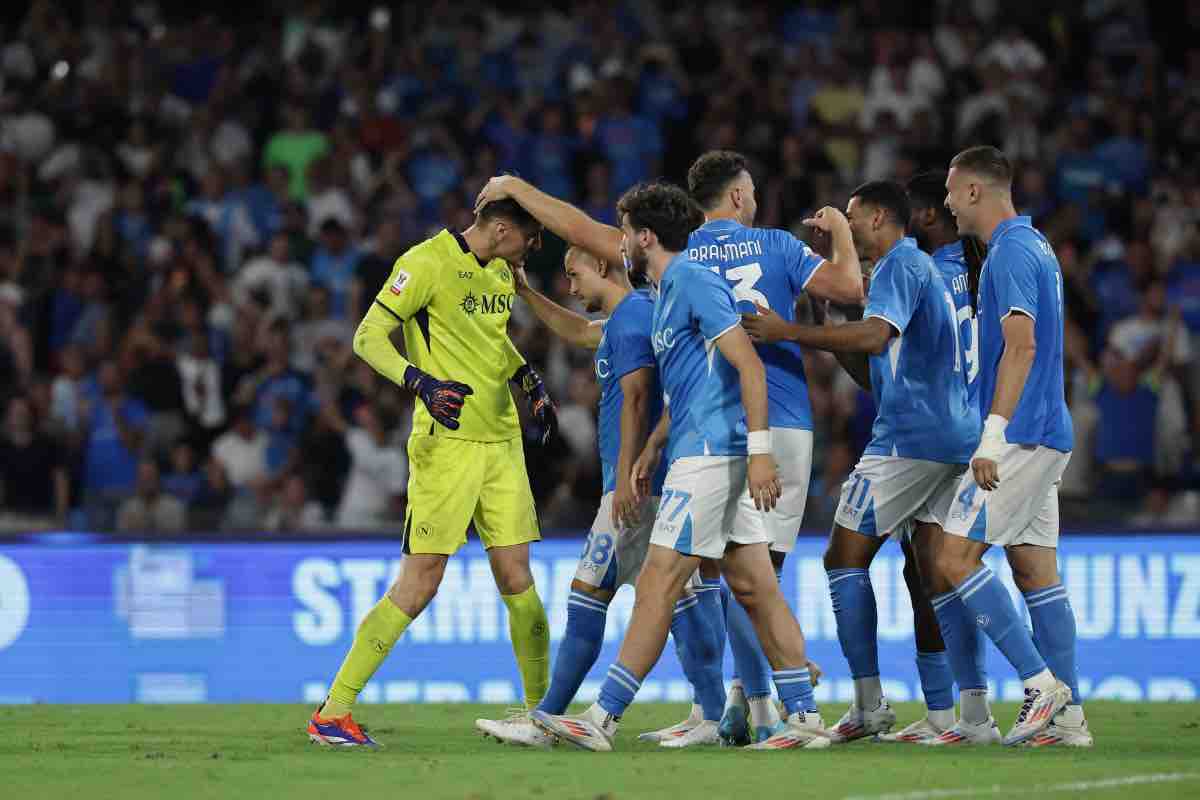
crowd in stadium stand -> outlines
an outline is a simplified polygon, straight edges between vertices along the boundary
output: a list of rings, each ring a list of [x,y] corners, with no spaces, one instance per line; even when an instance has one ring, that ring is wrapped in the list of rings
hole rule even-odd
[[[181,530],[396,530],[403,518],[411,395],[383,380],[351,352],[351,333],[397,256],[438,229],[470,226],[474,196],[492,174],[511,170],[610,223],[618,193],[645,177],[681,180],[691,159],[709,148],[733,148],[753,158],[761,225],[795,229],[814,207],[842,204],[855,183],[944,167],[961,145],[995,143],[1016,163],[1015,204],[1051,237],[1062,265],[1068,321],[1068,393],[1078,441],[1062,490],[1067,514],[1151,525],[1195,523],[1200,517],[1200,343],[1200,128],[1200,3],[1046,2],[1011,8],[993,0],[937,1],[918,8],[875,2],[669,4],[580,2],[509,9],[443,0],[347,13],[332,2],[250,4],[232,18],[186,18],[172,3],[34,3],[0,29],[0,477],[4,529],[53,526],[171,533]],[[544,528],[587,527],[600,492],[594,421],[598,393],[589,356],[553,342],[518,302],[510,335],[542,372],[560,407],[561,435],[546,451],[529,444],[528,460]],[[817,431],[809,525],[827,525],[842,480],[868,438],[873,407],[829,357],[806,356]],[[559,243],[548,240],[529,268],[550,293],[568,305]]]

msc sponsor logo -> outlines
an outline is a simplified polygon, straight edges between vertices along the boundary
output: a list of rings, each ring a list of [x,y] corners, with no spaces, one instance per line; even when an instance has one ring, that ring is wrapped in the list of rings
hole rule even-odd
[[[666,328],[659,331],[655,331],[652,336],[652,341],[654,349],[656,355],[673,347],[675,342],[674,328]]]
[[[597,377],[602,380],[608,378],[612,373],[610,363],[608,359],[597,358],[595,362],[595,368]]]
[[[465,313],[472,315],[476,313],[489,314],[499,314],[510,313],[516,294],[485,294],[478,298],[473,293],[468,292],[461,302],[460,307]]]

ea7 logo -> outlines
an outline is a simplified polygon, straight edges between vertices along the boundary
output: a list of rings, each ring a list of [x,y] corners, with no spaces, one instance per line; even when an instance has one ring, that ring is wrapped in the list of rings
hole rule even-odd
[[[469,271],[463,271],[461,270],[457,272],[460,279],[471,279],[473,276],[473,272]]]

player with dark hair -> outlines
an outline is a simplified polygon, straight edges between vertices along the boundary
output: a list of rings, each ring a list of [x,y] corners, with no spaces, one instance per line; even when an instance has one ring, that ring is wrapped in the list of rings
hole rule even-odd
[[[327,699],[308,721],[311,740],[334,746],[378,746],[350,714],[359,694],[405,630],[435,596],[449,557],[465,543],[468,526],[473,523],[486,549],[499,592],[509,612],[510,631],[528,709],[539,703],[548,686],[548,623],[529,568],[529,543],[540,538],[534,502],[526,473],[521,431],[509,384],[515,381],[527,395],[535,425],[533,436],[544,446],[556,426],[556,412],[542,381],[509,341],[507,326],[515,291],[513,269],[522,267],[528,252],[539,247],[542,228],[516,201],[501,200],[478,209],[474,224],[462,233],[445,230],[401,255],[355,333],[353,351],[388,379],[411,390],[417,399],[408,449],[410,472],[401,571],[393,586],[361,622],[350,651],[334,679]],[[402,327],[407,357],[399,355],[389,336]]]
[[[608,608],[618,588],[635,583],[645,559],[662,490],[666,464],[654,474],[649,491],[638,506],[618,508],[613,501],[618,474],[631,475],[635,461],[662,412],[662,397],[651,338],[653,301],[645,290],[634,290],[623,262],[610,263],[572,245],[563,258],[571,296],[578,298],[589,313],[604,312],[605,318],[595,322],[554,302],[529,285],[522,270],[516,270],[517,291],[541,321],[564,342],[594,351],[595,374],[600,388],[598,436],[603,480],[602,499],[569,590],[566,627],[555,656],[550,685],[537,710],[551,714],[564,714],[598,657],[603,644]],[[670,627],[678,656],[696,693],[695,713],[715,731],[725,699],[720,657],[724,641],[719,574],[707,581],[695,575],[683,597],[676,601]],[[549,747],[556,739],[535,726],[526,711],[498,720],[476,719],[476,728],[502,742],[535,747]],[[698,727],[678,735],[653,739],[666,748],[685,748],[704,741]]]
[[[877,409],[872,438],[844,486],[824,560],[839,638],[855,684],[855,702],[829,734],[836,743],[889,732],[896,717],[883,695],[879,674],[876,601],[867,568],[891,532],[906,532],[916,521],[936,521],[931,503],[962,474],[979,426],[978,414],[968,399],[958,306],[941,269],[905,235],[912,215],[905,188],[893,182],[875,181],[860,186],[852,194],[846,213],[858,252],[874,266],[863,320],[820,327],[793,324],[773,312],[746,316],[743,323],[755,341],[789,340],[834,353],[856,382],[873,393]],[[927,740],[954,726],[953,677],[927,602],[912,574],[907,574],[918,624],[918,667],[929,710],[928,719],[897,734],[897,741]],[[963,289],[959,302],[966,307],[965,278],[960,267],[957,274]]]

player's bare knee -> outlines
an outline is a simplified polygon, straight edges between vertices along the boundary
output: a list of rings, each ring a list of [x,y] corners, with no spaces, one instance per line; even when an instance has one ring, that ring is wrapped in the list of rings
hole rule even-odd
[[[1024,545],[1007,548],[1006,553],[1015,584],[1022,594],[1053,586],[1061,582],[1057,567],[1056,551],[1052,548],[1025,546]]]

